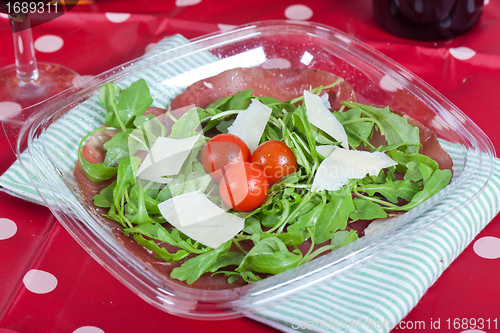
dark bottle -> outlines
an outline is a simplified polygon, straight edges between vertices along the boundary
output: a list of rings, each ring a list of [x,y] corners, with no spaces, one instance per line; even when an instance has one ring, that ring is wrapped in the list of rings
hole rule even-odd
[[[406,38],[417,40],[438,40],[449,39],[462,34],[473,28],[477,23],[483,10],[484,0],[373,0],[373,8],[375,16],[379,24],[385,29],[395,35]]]

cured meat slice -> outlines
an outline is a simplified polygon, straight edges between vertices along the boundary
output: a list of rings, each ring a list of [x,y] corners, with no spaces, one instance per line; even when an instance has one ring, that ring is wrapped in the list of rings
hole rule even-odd
[[[253,88],[253,95],[260,97],[266,96],[275,98],[283,101],[287,101],[303,95],[304,90],[309,90],[316,87],[330,85],[342,79],[339,84],[327,89],[330,103],[334,109],[339,109],[342,100],[356,101],[352,87],[339,76],[327,72],[306,68],[265,69],[261,68],[238,68],[225,71],[217,75],[197,82],[188,87],[185,92],[177,96],[171,103],[171,110],[191,104],[204,108],[214,101],[235,94],[240,91]]]

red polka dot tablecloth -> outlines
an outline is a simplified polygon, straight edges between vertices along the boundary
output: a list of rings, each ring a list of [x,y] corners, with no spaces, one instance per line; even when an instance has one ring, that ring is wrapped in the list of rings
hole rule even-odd
[[[207,33],[230,29],[236,25],[261,20],[279,19],[302,20],[323,23],[339,29],[359,39],[395,60],[433,86],[469,116],[489,137],[497,148],[500,144],[498,132],[500,96],[497,91],[500,80],[500,3],[493,1],[485,1],[484,13],[477,27],[470,32],[452,40],[433,42],[417,42],[396,37],[382,30],[376,23],[369,0],[325,1],[252,0],[244,3],[226,0],[129,1],[97,0],[93,4],[78,6],[57,19],[32,28],[38,60],[55,62],[74,69],[87,81],[102,72],[142,55],[167,35],[181,34],[187,38],[194,38]],[[95,333],[102,332],[180,332],[205,331],[272,332],[276,329],[248,318],[242,318],[224,321],[199,321],[172,316],[149,305],[118,282],[87,254],[58,223],[47,208],[0,192],[0,333],[55,332]],[[500,332],[500,291],[498,279],[500,272],[500,217],[495,217],[444,272],[393,331],[429,332],[436,331],[479,333],[484,332]],[[7,16],[0,13],[0,67],[14,63],[12,38]],[[4,172],[15,159],[4,133],[0,133],[0,173]],[[20,111],[19,104],[4,102],[0,104],[0,119]]]

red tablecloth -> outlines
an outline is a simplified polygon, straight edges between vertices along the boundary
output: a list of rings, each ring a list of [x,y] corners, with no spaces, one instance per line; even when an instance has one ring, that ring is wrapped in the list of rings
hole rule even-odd
[[[307,0],[252,0],[248,1],[212,0],[140,1],[97,0],[93,5],[80,5],[58,19],[33,28],[38,60],[56,62],[74,69],[85,77],[95,75],[143,54],[148,46],[166,36],[178,33],[190,38],[252,21],[274,19],[299,19],[323,23],[337,28],[367,43],[401,64],[436,88],[461,109],[486,132],[496,147],[500,146],[500,138],[498,134],[500,95],[500,2],[485,1],[484,13],[477,27],[469,33],[451,40],[436,42],[415,42],[393,36],[378,27],[372,12],[370,0]],[[275,330],[247,318],[214,322],[195,321],[169,315],[147,304],[111,276],[81,248],[58,223],[47,209],[0,192],[0,332],[75,332],[81,333],[114,332],[183,332],[204,331],[271,332]],[[442,331],[465,332],[478,326],[482,317],[484,325],[479,332],[500,332],[500,291],[498,279],[500,275],[500,217],[497,216],[443,274],[395,330],[429,331],[431,322],[440,321]],[[51,292],[40,294],[32,292],[22,281],[33,270],[48,272],[57,279],[57,287]],[[14,62],[12,37],[7,19],[3,14],[0,18],[0,67]],[[0,173],[4,172],[15,158],[2,131],[0,135]]]

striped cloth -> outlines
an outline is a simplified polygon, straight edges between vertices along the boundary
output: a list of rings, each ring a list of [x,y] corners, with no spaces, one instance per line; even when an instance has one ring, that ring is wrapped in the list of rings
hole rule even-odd
[[[498,160],[479,152],[469,151],[459,145],[441,142],[452,158],[457,169],[462,171],[454,174],[455,182],[441,193],[441,202],[434,206],[425,215],[413,217],[413,222],[400,227],[395,227],[394,231],[366,249],[362,260],[353,259],[342,267],[339,274],[322,276],[321,281],[302,281],[300,286],[274,297],[268,297],[268,301],[248,307],[245,312],[247,316],[284,331],[331,332],[386,332],[391,330],[416,304],[425,292],[489,221],[498,213],[500,204],[500,164]],[[95,95],[68,112],[52,124],[33,144],[30,157],[26,152],[0,177],[0,187],[11,194],[42,204],[41,196],[48,201],[57,201],[67,207],[79,207],[77,200],[67,189],[73,184],[72,170],[77,158],[77,148],[81,138],[104,122],[105,112]],[[154,106],[164,107],[183,89],[174,85],[168,89],[155,87],[157,82],[202,66],[207,66],[214,61],[213,56],[201,54],[195,57],[180,60],[166,67],[160,66],[142,72],[132,78],[117,83],[122,89],[141,77],[147,81],[154,99]],[[181,36],[172,36],[164,39],[147,53],[154,54],[183,44],[187,41]],[[43,154],[38,155],[37,151],[44,151],[56,160],[64,182],[54,175]],[[36,163],[39,168],[45,168],[46,179],[42,183],[33,171],[31,163]],[[315,267],[320,267],[332,258],[327,256],[313,260]],[[362,245],[370,240],[368,236],[355,243]],[[456,210],[459,200],[463,209]],[[49,181],[52,186],[43,186]],[[86,214],[81,210],[76,214]]]

